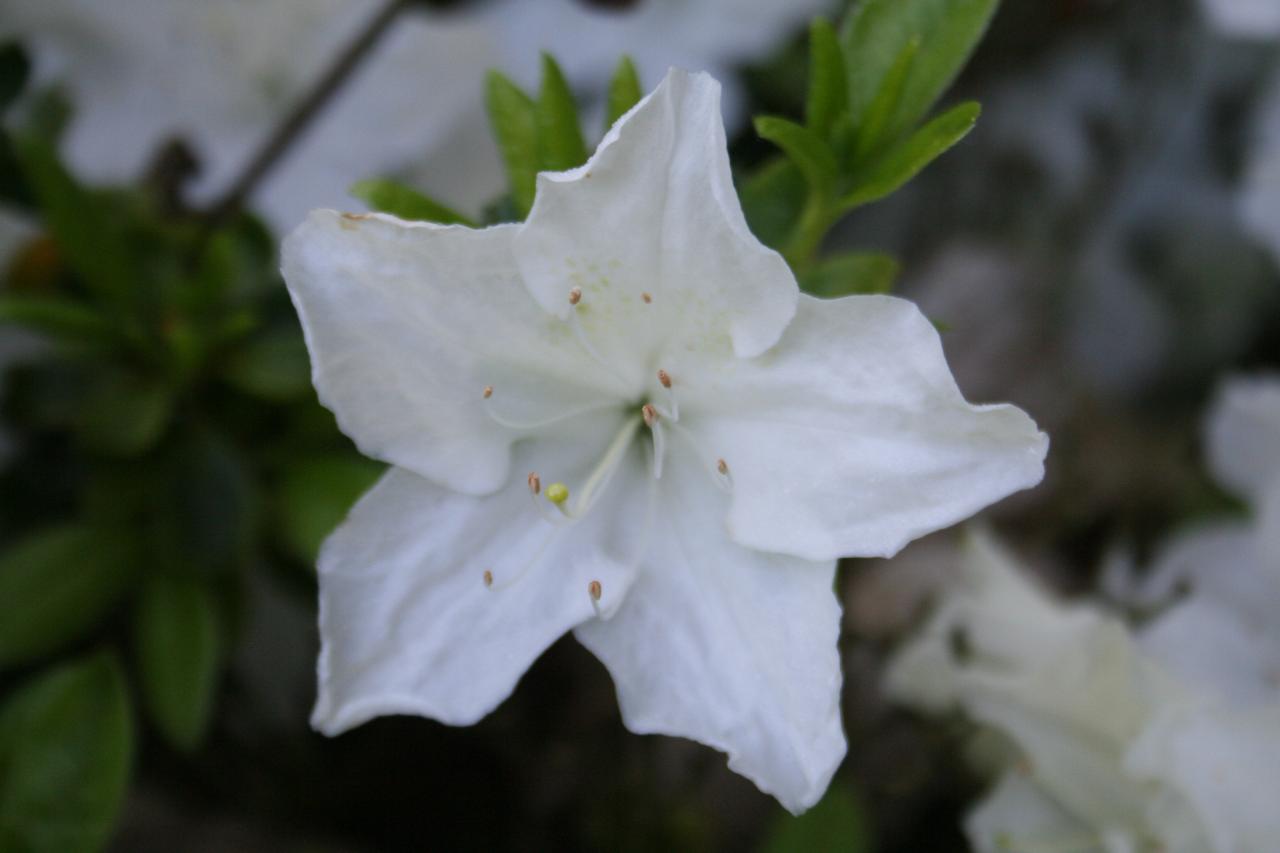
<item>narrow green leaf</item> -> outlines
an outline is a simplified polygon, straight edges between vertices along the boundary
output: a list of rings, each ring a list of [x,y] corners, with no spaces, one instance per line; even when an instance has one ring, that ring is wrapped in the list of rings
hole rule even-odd
[[[810,59],[806,117],[808,128],[823,139],[829,138],[838,118],[848,109],[848,95],[846,71],[843,56],[835,30],[825,18],[814,18],[810,28]]]
[[[549,54],[543,52],[541,88],[536,106],[536,117],[541,170],[561,171],[577,167],[586,161],[587,153],[581,130],[576,102],[560,67]]]
[[[911,38],[905,45],[884,79],[880,89],[870,104],[856,133],[850,162],[855,166],[860,165],[885,139],[888,124],[901,99],[904,85],[919,49],[919,39]]]
[[[134,615],[133,635],[142,695],[148,714],[158,729],[175,748],[189,752],[199,746],[206,732],[211,714],[222,650],[215,602],[207,587],[196,579],[157,574],[146,582]]]
[[[124,678],[114,654],[100,653],[46,672],[19,688],[0,709],[0,850],[40,853],[92,853],[105,847],[117,819],[128,782],[133,749],[132,714]]]
[[[66,524],[32,533],[0,555],[0,668],[25,663],[65,647],[91,631],[129,587],[135,575],[133,558],[120,536],[76,524]]]
[[[869,853],[871,846],[866,820],[858,799],[847,786],[835,782],[815,806],[800,816],[780,815],[766,838],[762,853]]]
[[[624,55],[619,62],[610,81],[607,97],[606,131],[623,115],[642,99],[643,92],[638,73],[630,57]]]
[[[355,455],[309,457],[296,463],[286,470],[280,484],[277,499],[279,523],[278,528],[287,547],[300,559],[310,564],[315,562],[321,543],[344,518],[353,504],[375,482],[385,469],[382,465]]]
[[[51,143],[33,136],[13,138],[14,148],[27,183],[34,192],[44,222],[68,265],[97,293],[116,298],[128,293],[136,278],[136,273],[116,218],[107,211],[99,198],[81,188],[62,166]]]
[[[16,42],[10,41],[0,44],[0,113],[6,111],[22,92],[28,81],[30,74],[30,62],[25,50]]]
[[[808,198],[807,186],[803,175],[791,160],[781,156],[766,164],[763,168],[739,182],[738,191],[748,224],[755,236],[771,248],[780,249],[789,237],[796,223],[801,217]]]
[[[538,126],[535,103],[519,87],[498,71],[490,71],[486,78],[486,106],[493,131],[506,168],[511,195],[521,219],[527,216],[533,202],[536,188],[536,176],[539,169]]]
[[[850,106],[856,125],[860,126],[892,67],[909,41],[918,38],[921,46],[890,119],[886,123],[885,138],[894,139],[904,135],[919,123],[955,79],[985,32],[1000,0],[862,0],[847,17],[841,35],[848,75]]]
[[[118,339],[114,324],[92,308],[80,302],[59,297],[43,296],[0,295],[0,323],[14,324],[45,335],[61,343],[77,345],[106,345]]]
[[[890,293],[900,270],[898,262],[890,255],[879,253],[847,253],[828,258],[800,278],[801,290],[817,297],[834,298],[857,294],[881,294]]]
[[[843,208],[848,209],[881,199],[895,191],[912,178],[931,162],[966,136],[974,125],[981,110],[977,102],[965,102],[929,122],[904,142],[888,152],[855,181],[855,189],[840,201]]]
[[[813,192],[819,195],[826,196],[832,192],[838,173],[838,166],[833,152],[825,140],[811,130],[784,118],[765,116],[759,116],[754,123],[758,134],[778,146],[799,169]]]
[[[376,178],[360,181],[349,189],[351,195],[362,200],[373,210],[393,215],[405,220],[433,222],[440,224],[460,224],[475,228],[475,223],[464,215],[412,188],[389,179]]]
[[[296,400],[311,394],[310,361],[302,334],[296,327],[271,329],[244,343],[230,356],[223,369],[222,376],[230,385],[250,395],[272,401],[285,401]]]
[[[83,402],[77,421],[77,431],[85,446],[94,451],[111,455],[134,456],[151,448],[159,439],[170,422],[175,401],[171,390],[158,381],[126,371],[114,369],[104,373]]]

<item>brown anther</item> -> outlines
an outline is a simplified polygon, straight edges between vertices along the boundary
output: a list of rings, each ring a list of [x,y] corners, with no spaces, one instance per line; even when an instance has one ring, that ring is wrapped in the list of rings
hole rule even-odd
[[[539,494],[541,490],[541,486],[540,479],[536,472],[531,472],[528,476],[527,480],[530,491],[535,496]]]
[[[569,297],[569,303],[572,307],[578,305],[582,297],[582,292],[581,288],[575,286],[570,290]]]
[[[487,569],[483,573],[483,580],[486,588],[491,588],[494,580],[492,572]]]
[[[669,389],[672,387],[672,381],[670,375],[665,370],[659,369],[657,372],[657,377],[660,383],[664,388]]]
[[[641,296],[642,300],[646,304],[650,304],[652,301],[652,297],[650,293],[646,292],[642,292]]]
[[[658,412],[652,404],[645,404],[642,408],[642,414],[644,421],[647,426],[652,427],[658,419]]]
[[[489,385],[486,385],[483,390],[483,398],[488,399],[492,396],[493,392],[493,386]]]
[[[596,602],[600,601],[602,597],[602,586],[599,580],[592,580],[588,585],[588,591],[592,600]]]
[[[717,471],[723,476],[727,476],[729,471],[727,463],[722,457],[717,460]]]

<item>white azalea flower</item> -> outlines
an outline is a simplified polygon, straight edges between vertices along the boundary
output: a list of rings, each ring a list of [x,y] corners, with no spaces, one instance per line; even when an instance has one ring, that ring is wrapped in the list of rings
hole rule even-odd
[[[1201,5],[1210,23],[1223,34],[1234,38],[1255,39],[1280,37],[1280,5],[1273,0],[1201,0]]]
[[[930,711],[957,710],[1007,739],[1012,749],[999,783],[970,817],[965,829],[980,851],[1164,851],[1168,853],[1232,853],[1266,849],[1266,840],[1280,837],[1280,818],[1257,792],[1274,792],[1280,783],[1280,705],[1256,711],[1234,705],[1211,685],[1176,679],[1138,645],[1119,621],[1087,606],[1058,604],[1036,589],[988,536],[976,534],[955,587],[921,634],[902,650],[890,669],[889,690],[904,701]]]
[[[836,556],[884,554],[1040,479],[1047,440],[1016,407],[967,405],[947,371],[936,332],[911,303],[888,297],[854,297],[826,302],[802,296],[784,260],[749,234],[733,187],[714,79],[673,70],[656,90],[614,126],[585,167],[541,176],[528,222],[476,230],[318,211],[284,243],[284,273],[306,330],[318,392],[362,450],[394,465],[326,544],[320,559],[322,656],[314,726],[333,735],[381,714],[414,712],[454,724],[474,723],[502,701],[537,655],[568,630],[603,661],[616,682],[625,723],[634,731],[689,736],[729,753],[730,765],[796,812],[816,802],[845,752],[839,713],[838,607],[832,589]]]

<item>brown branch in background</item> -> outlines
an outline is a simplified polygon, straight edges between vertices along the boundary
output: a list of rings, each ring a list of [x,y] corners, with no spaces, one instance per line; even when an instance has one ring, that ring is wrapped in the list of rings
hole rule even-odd
[[[227,191],[208,211],[208,226],[212,229],[238,211],[261,180],[268,174],[320,111],[339,90],[350,75],[370,52],[410,0],[388,0],[384,7],[367,23],[365,27],[337,57],[318,81],[277,127],[255,154],[244,170]]]

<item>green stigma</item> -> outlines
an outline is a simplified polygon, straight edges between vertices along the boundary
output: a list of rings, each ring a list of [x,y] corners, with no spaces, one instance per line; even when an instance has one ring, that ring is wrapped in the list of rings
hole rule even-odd
[[[556,482],[546,487],[545,494],[548,500],[557,505],[561,505],[569,498],[569,489],[564,483]]]

